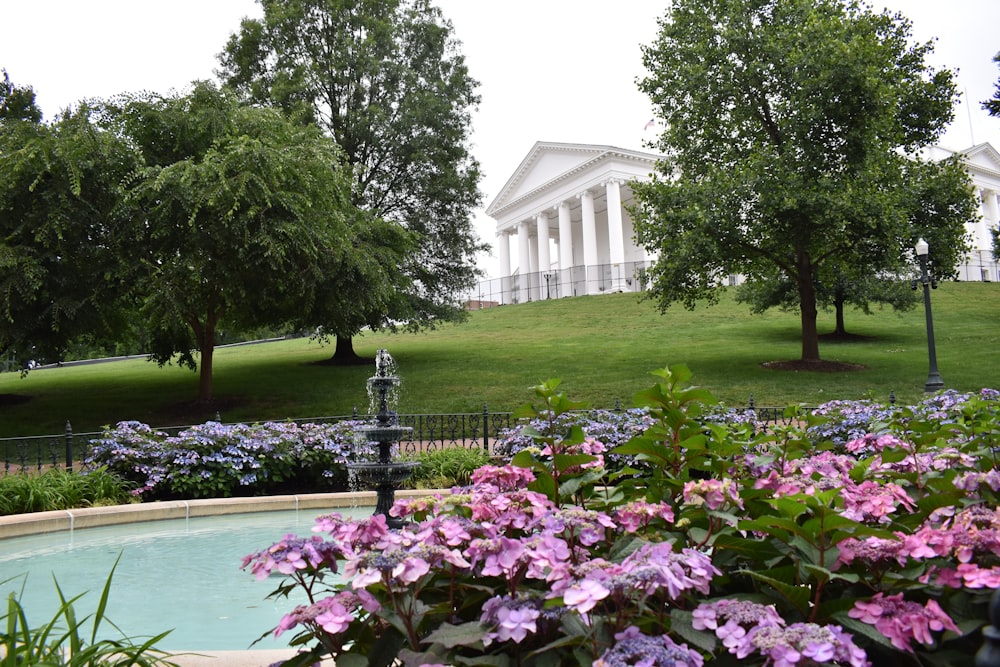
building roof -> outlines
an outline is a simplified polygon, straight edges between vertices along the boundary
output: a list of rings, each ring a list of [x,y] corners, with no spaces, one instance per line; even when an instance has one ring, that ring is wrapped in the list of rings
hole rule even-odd
[[[583,187],[591,187],[610,178],[619,178],[625,181],[649,178],[660,155],[605,145],[559,143],[538,141],[532,148],[486,210],[486,214],[501,221],[528,205],[539,210],[556,205],[560,199],[564,199],[571,190],[579,191]]]

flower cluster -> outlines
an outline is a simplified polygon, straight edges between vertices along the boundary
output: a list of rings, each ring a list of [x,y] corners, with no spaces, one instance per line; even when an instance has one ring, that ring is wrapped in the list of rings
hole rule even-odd
[[[768,660],[764,663],[776,667],[792,667],[797,664],[810,665],[828,664],[855,667],[871,667],[872,663],[867,658],[865,651],[855,644],[851,635],[837,625],[819,625],[812,623],[796,623],[786,627],[775,625],[764,625],[755,627],[743,638],[732,652],[741,660],[757,652]]]
[[[513,427],[502,431],[494,444],[496,454],[509,459],[522,450],[536,447],[536,442],[528,432],[534,431],[549,436],[551,430],[564,431],[574,425],[581,427],[588,437],[603,444],[604,448],[609,450],[644,432],[654,422],[646,409],[630,409],[621,411],[599,410],[576,412],[569,412],[559,415],[551,422],[544,415]],[[617,467],[632,458],[615,455],[608,461]]]
[[[138,486],[137,493],[146,499],[218,497],[281,492],[287,489],[316,491],[335,490],[337,482],[332,478],[354,452],[354,443],[359,422],[346,421],[333,424],[270,422],[254,425],[211,422],[190,427],[171,435],[139,422],[128,421],[106,429],[98,439],[92,441],[86,465],[90,467],[105,467]]]
[[[897,414],[897,409],[893,406],[888,406],[869,400],[835,400],[820,405],[812,410],[813,422],[806,431],[806,436],[815,441],[828,441],[841,446],[870,434],[884,434],[886,426]]]
[[[914,641],[929,645],[934,643],[933,631],[951,630],[956,633],[961,632],[952,620],[943,611],[935,599],[928,600],[925,605],[905,600],[902,593],[886,596],[881,592],[876,594],[869,600],[859,600],[849,612],[850,617],[871,624],[897,648],[910,652]]]
[[[317,536],[302,538],[290,534],[267,549],[255,552],[244,557],[241,568],[248,567],[258,580],[264,580],[275,571],[285,575],[295,574],[301,570],[317,571],[324,566],[336,574],[338,560],[351,554],[344,544],[337,540],[329,541]]]
[[[723,599],[710,603],[702,603],[693,612],[692,626],[697,630],[712,630],[729,652],[734,653],[748,633],[756,628],[768,625],[785,626],[785,621],[777,612],[773,605],[766,605],[738,599]]]
[[[703,667],[705,658],[695,650],[689,648],[687,644],[677,644],[668,635],[650,636],[644,634],[637,628],[632,626],[615,635],[615,645],[604,653],[593,663],[594,667],[625,667],[634,665],[644,667]]]
[[[526,598],[516,599],[509,596],[502,597],[493,597],[484,604],[480,621],[484,626],[494,628],[485,634],[483,640],[487,646],[496,641],[505,641],[510,640],[516,643],[521,643],[529,634],[533,634],[538,630],[537,622],[541,614],[543,600],[536,598]]]

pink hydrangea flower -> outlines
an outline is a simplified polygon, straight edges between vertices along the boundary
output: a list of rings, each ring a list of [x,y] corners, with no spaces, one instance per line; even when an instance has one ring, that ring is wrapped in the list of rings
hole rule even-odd
[[[950,630],[960,634],[958,627],[934,600],[930,600],[924,605],[903,599],[903,593],[885,596],[880,592],[867,601],[859,600],[849,612],[849,616],[875,626],[898,649],[913,652],[912,642],[916,641],[928,645],[934,642],[932,631]]]
[[[585,614],[594,608],[599,601],[607,597],[610,593],[609,589],[596,580],[587,578],[572,584],[562,592],[564,604],[580,613]]]
[[[483,640],[485,645],[490,645],[494,640],[505,641],[511,640],[518,643],[537,631],[537,620],[540,614],[540,601],[507,597],[494,597],[487,601],[483,606],[480,622],[488,626],[493,626],[493,630],[485,634]]]

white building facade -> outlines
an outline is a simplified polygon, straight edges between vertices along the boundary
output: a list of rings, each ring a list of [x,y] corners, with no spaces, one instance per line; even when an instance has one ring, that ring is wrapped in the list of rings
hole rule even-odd
[[[500,276],[480,284],[478,294],[470,295],[470,302],[497,304],[521,303],[541,299],[646,289],[645,271],[656,259],[636,244],[629,208],[634,204],[631,183],[651,179],[659,155],[602,145],[537,142],[485,212],[496,221],[495,253],[500,262]],[[1000,153],[989,144],[981,144],[957,153],[964,161],[980,202],[980,216],[966,224],[973,248],[959,271],[959,280],[1000,281],[997,262],[992,253],[992,232],[1000,223]],[[956,153],[935,146],[927,151],[926,158],[940,160]]]
[[[1000,282],[1000,268],[992,250],[992,230],[996,230],[1000,224],[1000,152],[989,143],[983,143],[961,151],[955,151],[935,146],[926,150],[926,158],[934,160],[942,160],[957,154],[965,165],[980,206],[978,218],[965,224],[972,249],[958,268],[958,280]]]
[[[630,183],[649,179],[654,170],[658,155],[608,146],[537,142],[485,212],[497,221],[495,251],[500,263],[500,277],[488,286],[489,300],[500,303],[514,303],[551,298],[643,289],[644,273],[652,258],[634,242],[634,230],[628,209],[634,202]]]

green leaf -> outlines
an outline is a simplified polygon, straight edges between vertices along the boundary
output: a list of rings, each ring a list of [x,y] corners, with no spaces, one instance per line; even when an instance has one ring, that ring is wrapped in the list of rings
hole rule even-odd
[[[339,654],[336,658],[337,667],[369,667],[369,662],[367,656],[351,652]]]
[[[629,441],[612,449],[610,453],[622,455],[634,455],[643,456],[653,462],[664,462],[669,460],[670,456],[670,452],[661,441],[654,440],[650,438],[640,436]]]
[[[815,581],[821,585],[824,585],[832,579],[834,575],[831,571],[826,568],[816,565],[807,563],[803,563],[802,566],[804,571],[808,573]]]
[[[444,623],[424,638],[422,643],[437,643],[449,649],[458,646],[481,646],[485,631],[482,625],[477,621],[471,621],[458,625]]]
[[[564,471],[571,467],[584,465],[599,460],[595,456],[587,454],[577,454],[573,455],[561,454],[556,454],[553,458],[554,469],[560,472]]]
[[[554,478],[547,470],[535,470],[536,477],[535,481],[531,482],[528,488],[533,491],[543,494],[554,502],[558,501],[558,488]]]
[[[671,622],[670,627],[671,631],[676,633],[687,641],[703,651],[713,653],[717,647],[717,640],[714,633],[695,630],[692,624],[693,615],[692,612],[675,608],[670,611],[670,616]]]
[[[471,667],[481,666],[490,667],[509,667],[511,663],[510,657],[504,655],[481,655],[468,657],[462,656],[451,656],[451,660],[460,665],[467,665]]]
[[[511,460],[511,464],[515,466],[527,469],[535,469],[539,464],[534,458],[531,452],[525,450],[521,450],[514,455]]]
[[[398,653],[406,643],[405,636],[393,626],[384,630],[371,646],[368,652],[368,662],[371,667],[389,667],[394,664]],[[337,662],[339,667],[341,663],[341,659],[338,655]]]
[[[747,575],[758,581],[767,584],[773,588],[804,616],[807,615],[809,605],[812,595],[811,587],[800,585],[794,585],[777,579],[759,572],[747,570],[742,570],[741,573]]]

